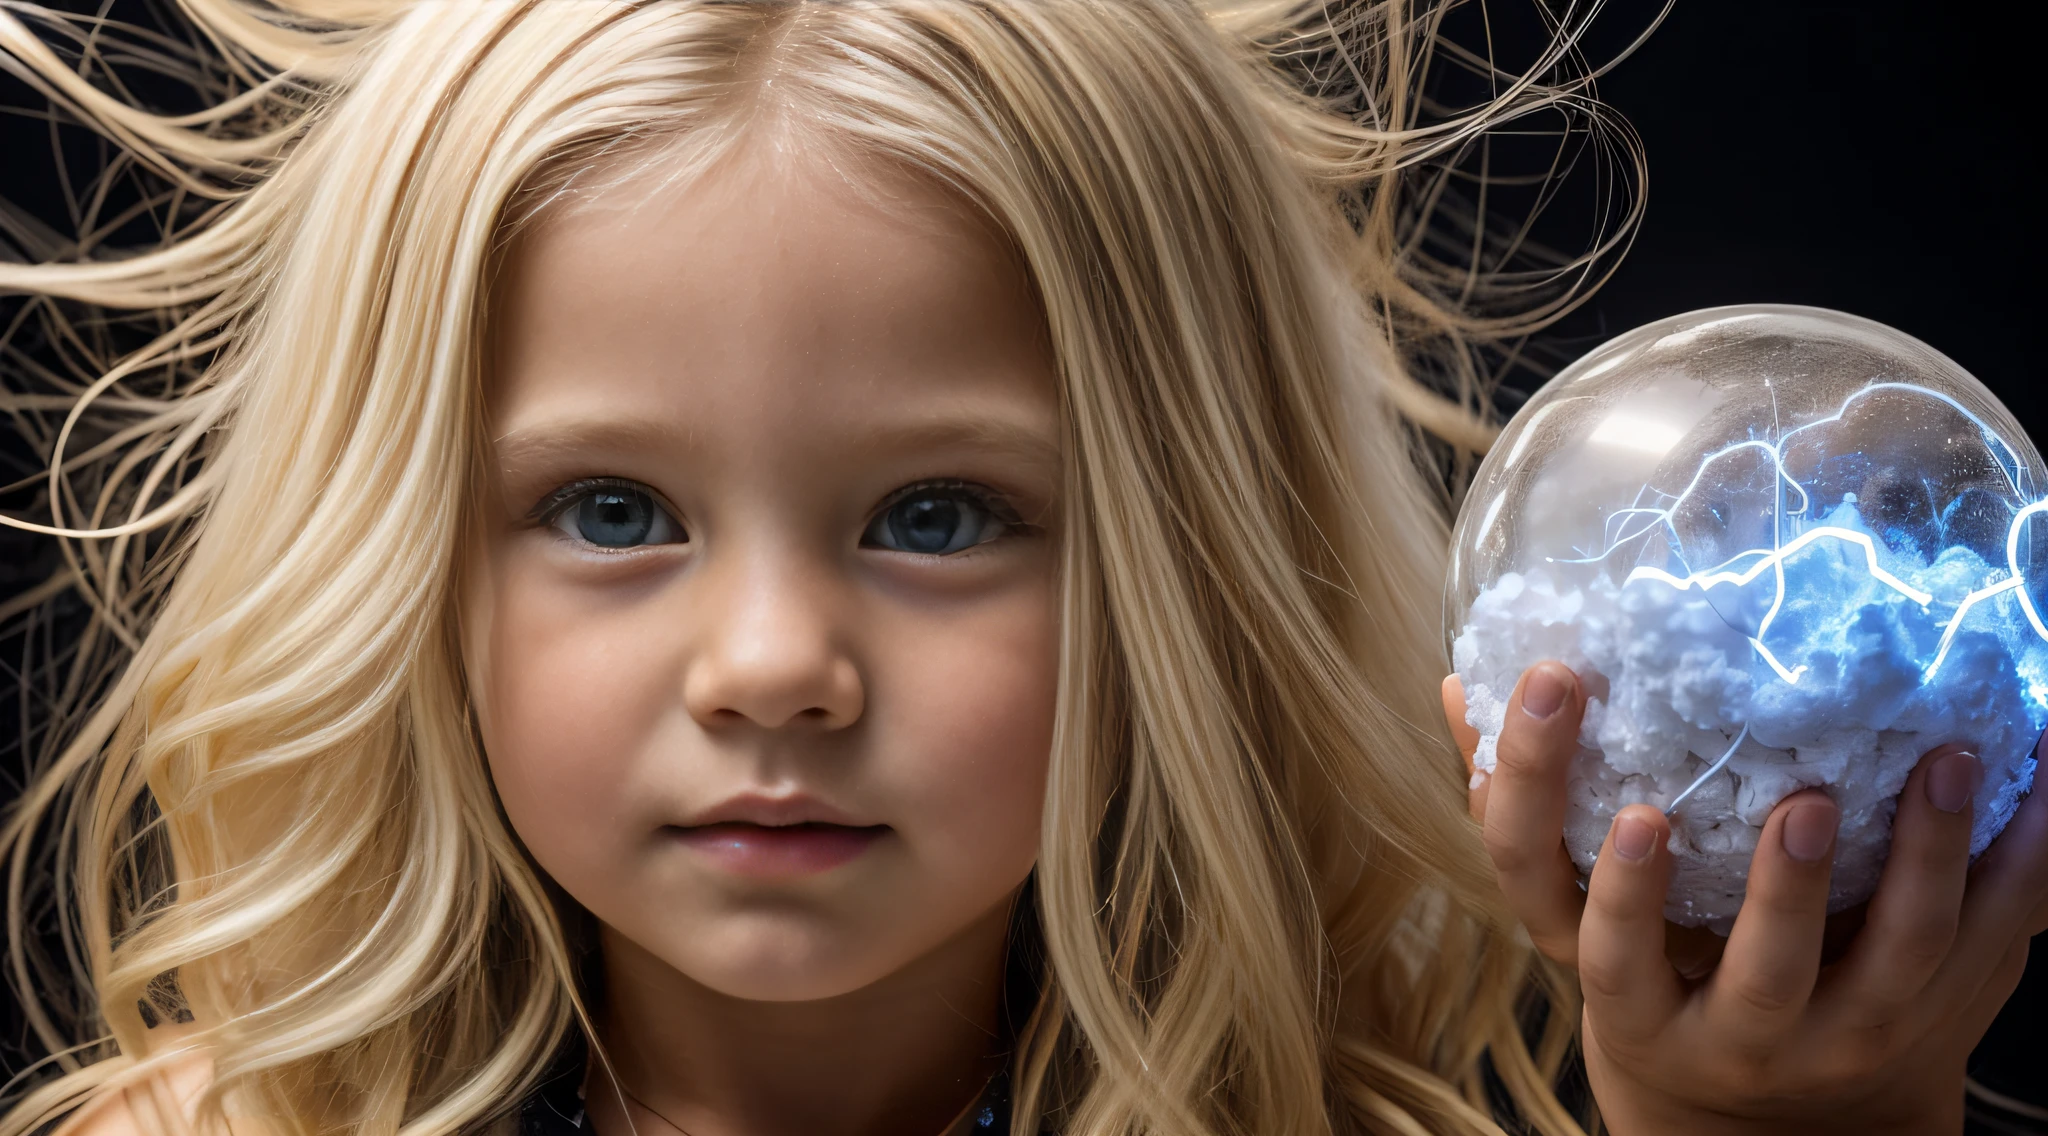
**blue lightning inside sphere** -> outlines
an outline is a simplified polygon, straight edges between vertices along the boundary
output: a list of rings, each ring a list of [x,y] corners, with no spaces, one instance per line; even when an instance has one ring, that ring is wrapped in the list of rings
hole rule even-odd
[[[1647,802],[1671,814],[1676,871],[1667,914],[1677,922],[1727,928],[1740,905],[1751,851],[1773,806],[1802,787],[1824,786],[1843,808],[1830,908],[1838,911],[1870,897],[1882,866],[1899,791],[1923,752],[1948,742],[1967,744],[1987,768],[1974,804],[1973,854],[1993,840],[2033,782],[2034,750],[2048,718],[2048,527],[2048,470],[2004,407],[1975,379],[1927,345],[1877,323],[1823,309],[1748,305],[1691,313],[1637,329],[1601,347],[1551,381],[1517,413],[1480,469],[1458,521],[1447,599],[1447,633],[1480,743],[1475,778],[1489,772],[1508,697],[1525,667],[1547,657],[1572,665],[1590,692],[1570,787],[1566,845],[1586,872],[1616,811]]]

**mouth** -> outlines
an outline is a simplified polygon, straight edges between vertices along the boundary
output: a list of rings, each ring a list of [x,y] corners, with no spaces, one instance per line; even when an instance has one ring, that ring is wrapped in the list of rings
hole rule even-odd
[[[733,821],[687,826],[672,826],[667,830],[682,845],[732,874],[760,878],[792,878],[820,873],[845,864],[859,857],[891,830],[885,825],[857,826],[813,821],[778,825]]]

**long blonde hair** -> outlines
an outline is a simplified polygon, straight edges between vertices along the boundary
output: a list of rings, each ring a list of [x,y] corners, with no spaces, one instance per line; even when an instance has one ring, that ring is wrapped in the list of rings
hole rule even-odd
[[[271,1117],[291,1131],[440,1132],[498,1122],[581,1018],[575,964],[544,886],[500,814],[472,730],[451,611],[466,499],[482,454],[478,353],[493,266],[508,229],[621,162],[679,147],[708,161],[770,111],[810,138],[900,162],[959,194],[1009,234],[1037,286],[1062,372],[1067,476],[1059,710],[1035,896],[1047,980],[1014,1057],[1020,1130],[1096,1134],[1490,1133],[1499,1092],[1542,1133],[1578,1131],[1551,1091],[1577,1014],[1498,905],[1435,700],[1445,514],[1412,423],[1471,449],[1488,437],[1475,415],[1412,377],[1403,350],[1510,337],[1563,310],[1561,293],[1510,317],[1459,314],[1472,289],[1421,249],[1400,173],[1467,146],[1497,122],[1584,101],[1583,83],[1537,83],[1573,51],[1570,35],[1473,109],[1428,120],[1420,108],[1434,15],[1393,0],[1328,13],[1314,0],[889,0],[882,2],[433,0],[182,0],[241,85],[217,106],[181,118],[148,114],[78,76],[15,14],[0,8],[0,58],[180,193],[222,202],[146,255],[0,267],[0,291],[171,316],[165,331],[75,392],[50,449],[48,526],[65,546],[65,572],[121,660],[8,820],[10,970],[26,992],[50,973],[32,949],[36,880],[55,878],[82,1004],[28,1003],[57,1071],[0,1120],[0,1136],[19,1136],[197,1046],[215,1063],[210,1099]],[[150,1041],[149,1020],[190,1012],[197,1031],[175,1047]],[[1343,100],[1301,82],[1334,61],[1350,79]],[[1526,1037],[1530,993],[1551,1005],[1539,1040]]]

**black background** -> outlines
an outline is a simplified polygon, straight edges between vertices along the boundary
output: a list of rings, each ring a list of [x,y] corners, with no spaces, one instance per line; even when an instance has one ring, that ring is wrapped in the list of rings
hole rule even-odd
[[[2042,166],[2037,30],[1990,18],[1987,8],[1880,0],[1828,4],[1811,0],[1682,0],[1647,43],[1600,82],[1599,95],[1634,124],[1648,153],[1648,211],[1633,250],[1592,302],[1557,328],[1558,343],[1577,350],[1655,318],[1713,305],[1750,302],[1808,303],[1853,312],[1901,328],[1955,359],[2001,397],[2038,444],[2048,442],[2048,401],[2042,359],[2043,258],[2048,222],[2036,175]],[[2048,942],[2037,938],[2028,976],[1972,1060],[1979,1081],[2000,1093],[2048,1104]],[[1973,1132],[2009,1131],[1994,1113],[1973,1118]],[[1615,8],[1617,26],[1631,13]]]
[[[1719,304],[1770,301],[1837,307],[1900,327],[1956,359],[2002,398],[2037,440],[2048,440],[2040,351],[2044,214],[2033,172],[2041,166],[2036,32],[1976,6],[1938,6],[1895,0],[1827,4],[1811,0],[1683,0],[1649,42],[1599,83],[1599,96],[1633,123],[1649,154],[1648,213],[1634,247],[1604,290],[1546,337],[1553,352],[1567,358],[1620,331],[1677,312]],[[1977,1079],[1999,1092],[2048,1105],[2048,958],[2038,951],[2028,977],[1972,1061]],[[47,133],[22,128],[0,122],[0,195],[31,206],[48,200]],[[1631,37],[1652,7],[1617,5],[1593,45],[1594,58]],[[1972,1119],[1972,1132],[2043,1131],[1988,1112]],[[0,543],[2,592],[28,550],[19,542]],[[0,101],[25,105],[20,86],[0,76]]]

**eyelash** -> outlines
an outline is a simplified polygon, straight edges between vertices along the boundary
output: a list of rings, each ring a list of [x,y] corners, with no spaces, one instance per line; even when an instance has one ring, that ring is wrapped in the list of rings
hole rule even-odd
[[[911,483],[891,492],[870,513],[866,523],[870,524],[898,504],[919,494],[940,491],[956,494],[969,500],[1009,527],[1027,527],[1015,509],[1002,494],[984,485],[959,479],[930,479]]]
[[[863,533],[896,505],[921,493],[940,491],[959,494],[985,510],[1004,526],[1004,532],[987,543],[1005,541],[1014,533],[1036,531],[1037,527],[1024,521],[1006,497],[989,487],[965,480],[948,478],[923,480],[905,485],[887,495],[868,515],[860,528]],[[657,494],[641,483],[618,477],[594,477],[569,482],[549,492],[527,513],[527,520],[538,527],[550,527],[567,511],[593,492],[611,490],[646,494],[660,508],[669,509]],[[671,510],[671,519],[687,534],[687,530]],[[630,552],[637,549],[608,549],[607,554]],[[970,554],[982,546],[978,545],[953,556]]]
[[[619,491],[645,494],[660,504],[660,498],[645,485],[626,479],[614,477],[581,478],[553,489],[529,510],[526,520],[539,525],[551,524],[572,506],[592,492],[609,489]]]
[[[675,510],[670,508],[660,495],[642,483],[619,477],[595,477],[579,479],[560,486],[547,494],[527,512],[526,520],[537,528],[552,528],[562,516],[591,494],[607,490],[645,495],[659,509],[666,513],[677,530],[683,534],[683,541],[663,543],[687,543],[690,534]],[[640,545],[618,548],[601,545],[562,535],[561,539],[599,555],[612,556],[628,555],[661,545]]]
[[[1002,544],[1021,534],[1037,531],[1036,526],[1026,523],[1006,496],[987,486],[959,479],[943,478],[913,482],[890,493],[870,513],[861,530],[860,547],[896,552],[925,560],[957,563],[986,553],[992,545]],[[995,535],[952,552],[922,552],[869,542],[868,537],[900,503],[929,495],[941,495],[963,500],[985,513],[1000,529]]]

